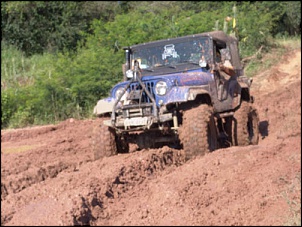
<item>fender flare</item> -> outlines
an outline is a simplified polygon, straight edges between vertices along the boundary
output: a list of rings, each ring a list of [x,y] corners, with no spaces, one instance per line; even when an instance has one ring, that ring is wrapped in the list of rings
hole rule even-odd
[[[109,99],[109,101],[102,99],[98,101],[96,106],[94,107],[93,114],[97,116],[99,116],[107,113],[111,113],[113,109],[114,103],[114,101],[110,101]]]
[[[210,98],[210,96],[209,91],[203,88],[190,88],[188,93],[187,94],[187,100],[195,100],[198,95],[206,94],[209,95]]]

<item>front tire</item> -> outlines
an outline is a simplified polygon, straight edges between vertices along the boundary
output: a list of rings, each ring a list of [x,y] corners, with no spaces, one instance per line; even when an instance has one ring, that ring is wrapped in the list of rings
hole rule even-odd
[[[92,133],[92,148],[94,156],[94,160],[97,160],[101,158],[106,157],[112,156],[117,154],[117,150],[116,139],[115,140],[116,135],[114,129],[111,128],[103,124],[103,120],[111,119],[107,117],[103,117],[95,120]]]
[[[179,138],[185,152],[186,160],[188,160],[198,155],[203,155],[218,148],[217,129],[213,113],[213,108],[205,104],[203,104],[195,108],[185,111],[183,115],[183,123],[180,129],[179,134]]]

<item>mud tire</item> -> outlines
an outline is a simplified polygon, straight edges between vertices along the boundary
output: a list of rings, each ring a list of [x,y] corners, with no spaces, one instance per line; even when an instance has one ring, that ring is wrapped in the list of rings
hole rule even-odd
[[[125,140],[126,139],[119,136],[116,135],[116,139],[117,153],[129,153],[129,143]],[[126,134],[125,137],[129,136],[129,134]]]
[[[210,151],[212,151],[218,148],[217,129],[213,113],[213,108],[205,104],[204,104],[195,108],[185,111],[183,115],[183,123],[179,131],[179,136],[180,142],[183,146],[183,147],[185,153],[186,161],[198,155],[204,155]]]
[[[259,118],[257,110],[252,106],[252,104],[246,102],[242,102],[240,108],[234,113],[232,128],[233,126],[232,135],[232,144],[236,146],[238,146],[257,145],[259,141]]]
[[[227,141],[228,147],[234,145],[234,117],[232,116],[230,117],[225,117],[224,120],[225,118],[224,128],[227,135]]]
[[[102,117],[95,120],[95,123],[93,127],[92,134],[92,148],[94,156],[94,160],[97,160],[106,157],[112,156],[117,154],[117,148],[116,141],[115,137],[116,137],[114,129],[111,128],[103,124],[103,121],[111,118]]]

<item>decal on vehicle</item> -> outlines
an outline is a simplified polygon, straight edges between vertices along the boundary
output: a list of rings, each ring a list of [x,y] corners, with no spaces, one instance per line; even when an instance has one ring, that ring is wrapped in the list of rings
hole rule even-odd
[[[177,58],[178,56],[177,52],[176,52],[174,44],[169,44],[164,46],[164,51],[162,55],[162,60],[164,60],[168,57],[170,56],[174,58]]]

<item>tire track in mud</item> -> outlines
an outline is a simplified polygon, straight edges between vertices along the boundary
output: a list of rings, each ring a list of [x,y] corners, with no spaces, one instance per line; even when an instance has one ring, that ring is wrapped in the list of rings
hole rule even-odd
[[[16,175],[10,175],[1,181],[1,201],[5,199],[7,195],[11,194],[12,193],[17,193],[23,190],[28,187],[46,180],[46,179],[55,177],[61,172],[67,169],[74,169],[76,165],[75,163],[70,164],[61,162],[57,163],[56,163],[48,165],[47,166],[38,168],[39,167],[29,168],[28,170],[21,172],[16,178]]]
[[[44,167],[34,167],[27,169],[27,170],[16,175],[10,175],[5,178],[1,183],[1,202],[3,205],[3,207],[11,207],[10,211],[7,214],[4,208],[2,211],[1,220],[1,225],[4,225],[8,222],[13,218],[15,213],[19,212],[19,209],[35,200],[42,194],[46,194],[36,189],[30,189],[33,188],[39,188],[43,183],[49,179],[55,179],[60,173],[64,172],[69,171],[75,168],[75,163],[67,163],[59,162],[57,163],[50,164]],[[30,191],[30,190],[34,191],[29,195],[23,192]],[[9,201],[12,200],[12,202]]]
[[[37,209],[33,207],[37,200],[33,194],[29,199],[25,189],[31,187],[37,187],[35,195],[42,194],[43,186],[35,186],[39,183],[47,180],[52,182],[58,188],[62,188],[63,193],[50,191],[49,195],[52,199],[38,198],[46,201],[49,217],[54,217],[57,221],[55,225],[59,223],[66,225],[91,225],[95,221],[100,219],[105,221],[110,219],[110,210],[115,201],[121,198],[147,179],[153,177],[170,168],[182,165],[185,161],[183,151],[174,149],[167,147],[139,151],[139,155],[132,153],[114,157],[110,157],[105,160],[98,160],[92,163],[85,163],[81,166],[78,166],[74,163],[65,163],[61,162],[55,163],[39,168],[31,168],[15,176],[7,176],[5,180],[1,183],[2,196],[1,200],[4,204],[8,204],[7,198],[20,197],[13,211],[2,213],[1,225],[9,225],[14,224],[14,214],[20,219],[24,220],[24,225],[29,225],[24,217],[28,216],[29,210]],[[129,162],[115,166],[106,163],[110,160],[113,159],[119,163],[123,163],[123,159],[131,158]],[[58,178],[63,177],[65,180],[67,175],[70,176],[69,182],[62,183]],[[116,168],[109,171],[114,173],[107,175],[105,168]],[[88,177],[83,183],[81,180],[83,175],[87,175]],[[73,174],[76,170],[79,175],[78,179]],[[39,222],[37,217],[37,224],[47,225],[47,223]],[[98,172],[89,176],[92,170]],[[100,164],[100,168],[94,168]],[[61,182],[57,185],[56,181]]]
[[[38,126],[30,128],[17,129],[1,130],[1,142],[13,141],[15,140],[19,141],[21,139],[26,139],[33,138],[37,136],[45,134],[51,132],[56,131],[56,130],[61,127],[54,125],[48,125],[44,126]]]
[[[80,166],[87,162],[91,162],[91,157],[89,157],[89,148],[85,145],[85,141],[89,139],[89,134],[86,133],[89,129],[82,130],[85,136],[74,130],[74,127],[87,127],[87,121],[74,121],[70,119],[56,125],[38,126],[31,128],[22,129],[4,130],[1,131],[1,148],[3,148],[1,154],[1,202],[8,195],[12,193],[17,193],[31,186],[44,181],[50,178],[55,178],[60,172],[73,171]],[[28,148],[22,152],[18,151],[24,147]],[[77,141],[83,142],[81,146]],[[42,141],[42,146],[39,142]]]
[[[136,159],[129,165],[125,165],[119,168],[118,172],[110,178],[103,182],[102,186],[94,183],[90,184],[90,191],[85,195],[81,195],[79,199],[76,200],[75,205],[72,209],[69,215],[73,216],[72,223],[66,223],[69,225],[92,225],[96,220],[100,221],[100,218],[104,223],[111,218],[110,217],[111,204],[114,204],[113,200],[118,200],[128,193],[138,185],[141,184],[150,177],[154,177],[170,167],[177,167],[181,165],[185,162],[185,157],[183,151],[165,147],[160,149],[154,149],[147,151],[139,151],[148,153],[146,157],[142,159]],[[97,193],[100,189],[102,193]]]

